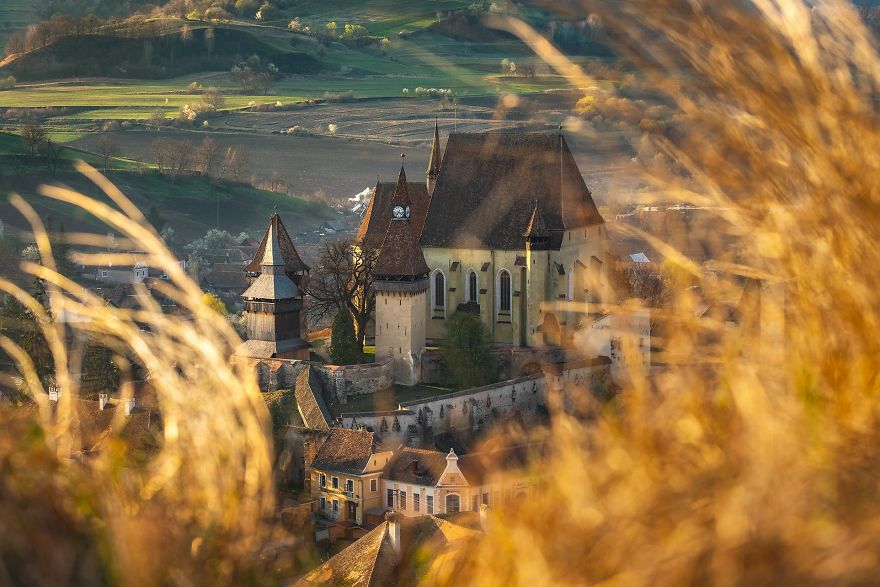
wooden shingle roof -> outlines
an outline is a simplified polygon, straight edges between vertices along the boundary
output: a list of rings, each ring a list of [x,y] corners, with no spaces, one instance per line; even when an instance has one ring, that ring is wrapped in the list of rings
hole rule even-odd
[[[387,231],[382,242],[374,271],[376,279],[388,278],[395,279],[414,279],[426,276],[429,270],[418,241],[418,233],[411,213],[410,218],[398,219],[389,219]],[[387,209],[382,211],[390,217],[392,208],[398,205],[409,206],[412,211],[412,201],[408,193],[408,185],[403,167],[401,167],[397,185]]]
[[[559,247],[563,230],[604,223],[563,136],[558,133],[454,133],[449,136],[440,170],[420,238],[423,247],[435,247],[522,250],[525,246],[525,235],[538,200],[546,230],[557,239],[554,249]]]
[[[381,245],[391,220],[391,200],[397,187],[397,182],[377,182],[368,206],[354,240],[363,247],[373,249],[377,248]],[[417,238],[421,234],[430,199],[424,182],[407,182],[407,189],[410,199],[411,210],[410,221]]]
[[[289,273],[297,273],[306,272],[310,269],[302,260],[294,245],[292,240],[277,212],[275,212],[270,219],[270,224],[260,243],[252,261],[244,267],[244,272],[250,274],[257,274],[261,272],[261,265],[265,254],[268,241],[271,233],[275,233],[279,247],[281,256],[284,262],[284,272]]]

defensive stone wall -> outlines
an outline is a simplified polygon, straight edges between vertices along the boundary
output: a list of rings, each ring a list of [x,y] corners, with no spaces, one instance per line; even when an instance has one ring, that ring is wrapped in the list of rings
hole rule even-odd
[[[370,394],[391,387],[393,383],[393,373],[390,361],[368,364],[337,366],[292,359],[265,359],[255,361],[255,369],[257,373],[259,388],[263,391],[270,391],[293,388],[297,376],[301,370],[309,366],[315,369],[322,381],[323,387],[332,399],[345,403],[348,397],[353,395]]]

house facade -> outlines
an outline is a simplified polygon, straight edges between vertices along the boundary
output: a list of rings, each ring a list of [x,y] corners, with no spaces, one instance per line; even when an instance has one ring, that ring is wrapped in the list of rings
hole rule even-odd
[[[400,448],[389,462],[382,479],[383,496],[385,509],[408,517],[429,515],[454,514],[461,512],[479,512],[483,505],[493,508],[520,499],[527,499],[534,490],[534,481],[524,473],[522,467],[525,463],[530,447],[518,446],[490,452],[477,452],[460,457],[451,449],[449,453],[411,448]]]
[[[365,511],[381,507],[381,475],[393,452],[379,447],[378,438],[371,432],[338,428],[332,428],[312,461],[310,475],[311,495],[318,500],[320,514],[335,520],[349,520],[358,524],[363,523]]]

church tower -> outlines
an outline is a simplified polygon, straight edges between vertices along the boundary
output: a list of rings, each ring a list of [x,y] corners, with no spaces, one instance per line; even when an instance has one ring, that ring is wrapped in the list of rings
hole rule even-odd
[[[441,147],[440,143],[438,122],[435,117],[435,125],[434,134],[431,152],[428,165],[426,172],[426,183],[428,195],[432,195],[440,172],[441,162]]]
[[[376,293],[376,361],[392,359],[395,383],[414,385],[420,381],[420,358],[425,347],[427,310],[426,303],[429,269],[424,258],[411,218],[412,204],[408,193],[406,176],[402,165],[389,210],[391,219],[379,252],[375,267],[373,288]]]
[[[302,319],[303,299],[302,289],[308,277],[308,268],[301,260],[277,213],[272,216],[268,229],[253,262],[244,269],[252,283],[242,295],[247,312],[247,340],[236,351],[237,356],[266,359],[270,358],[309,359],[309,345],[300,337],[305,324]],[[259,264],[259,274],[253,270]]]

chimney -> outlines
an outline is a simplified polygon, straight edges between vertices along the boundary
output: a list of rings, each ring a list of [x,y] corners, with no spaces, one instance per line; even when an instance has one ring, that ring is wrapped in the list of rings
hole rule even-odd
[[[123,399],[124,415],[129,416],[135,407],[135,398],[128,398],[124,400]]]
[[[479,509],[480,523],[481,528],[483,532],[488,532],[489,522],[488,517],[489,511],[489,507],[486,503],[481,504]]]
[[[98,394],[98,406],[99,410],[103,411],[109,403],[109,395],[105,393]]]
[[[401,553],[401,525],[402,515],[396,512],[388,512],[385,517],[388,524],[388,533],[394,553],[398,555]]]

